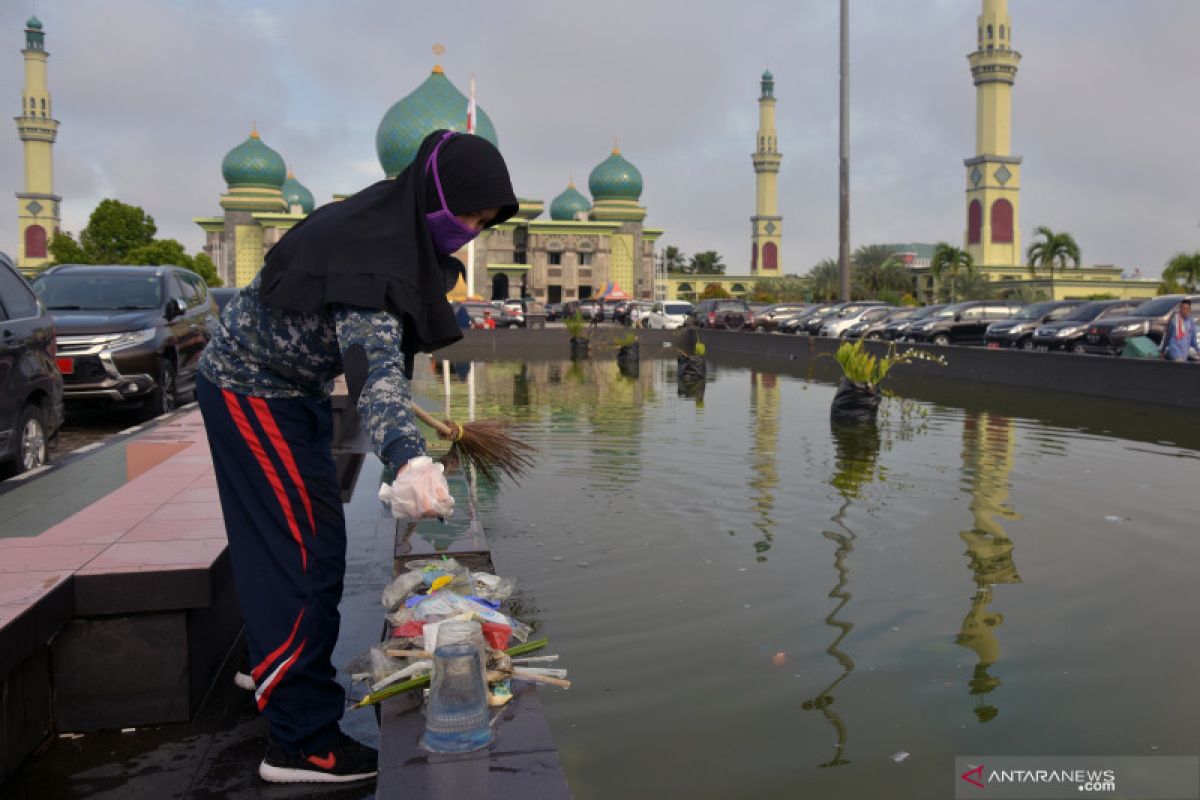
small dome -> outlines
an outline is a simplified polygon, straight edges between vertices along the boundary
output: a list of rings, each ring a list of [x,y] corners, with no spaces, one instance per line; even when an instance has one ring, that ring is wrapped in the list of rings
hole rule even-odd
[[[280,188],[286,179],[287,171],[283,158],[276,151],[264,144],[256,131],[252,131],[249,138],[226,154],[222,163],[222,174],[229,187],[242,186],[254,186]]]
[[[35,16],[31,16],[26,23],[26,28],[34,30],[43,30],[43,24]]]
[[[593,169],[589,177],[589,189],[595,201],[608,199],[629,200],[638,200],[643,189],[643,179],[638,169],[621,155],[619,149],[614,148],[612,155]]]
[[[435,67],[429,77],[411,93],[394,104],[386,113],[380,123],[376,135],[377,154],[386,176],[395,177],[411,163],[425,137],[436,130],[443,129],[465,132],[468,99],[445,75],[440,67]],[[477,107],[475,133],[498,146],[496,131],[490,119],[481,107]]]
[[[765,70],[762,75],[762,81],[773,81],[773,74],[769,70]]]
[[[589,212],[591,204],[585,196],[577,190],[572,181],[566,189],[551,202],[550,209],[551,219],[557,221],[574,220],[578,214]]]
[[[294,174],[289,171],[286,179],[281,187],[284,200],[290,209],[292,205],[300,205],[303,213],[308,214],[313,211],[315,204],[314,196],[305,186],[295,179]]]

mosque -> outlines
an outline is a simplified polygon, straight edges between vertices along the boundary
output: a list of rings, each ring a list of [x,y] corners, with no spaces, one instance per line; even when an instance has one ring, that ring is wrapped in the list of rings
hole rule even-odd
[[[588,179],[589,200],[572,182],[550,203],[549,218],[543,218],[544,202],[522,198],[515,217],[483,234],[475,247],[457,254],[465,262],[474,253],[473,280],[477,295],[490,299],[529,297],[544,303],[556,303],[608,294],[650,299],[656,295],[655,245],[664,231],[642,225],[648,211],[639,204],[644,182],[640,171],[614,146],[612,153],[592,170]],[[207,235],[205,247],[227,286],[243,286],[257,274],[266,251],[314,208],[314,197],[288,170],[284,159],[253,129],[248,138],[224,155],[221,171],[228,188],[219,200],[224,215],[194,219]],[[382,118],[376,134],[376,151],[384,176],[395,177],[413,160],[422,140],[437,128],[465,131],[468,100],[437,65],[419,87],[393,105]],[[498,145],[497,131],[484,109],[477,108],[476,134]],[[465,298],[467,289],[460,284],[453,294]]]

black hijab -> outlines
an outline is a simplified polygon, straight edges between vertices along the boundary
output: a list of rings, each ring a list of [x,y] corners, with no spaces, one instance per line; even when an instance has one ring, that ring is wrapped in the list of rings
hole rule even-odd
[[[261,296],[266,305],[306,313],[323,314],[335,304],[389,312],[400,318],[403,328],[402,348],[410,364],[413,353],[433,351],[457,341],[462,334],[446,295],[445,270],[462,271],[462,263],[436,252],[424,216],[441,208],[428,161],[440,141],[436,165],[450,212],[462,214],[494,207],[502,209],[490,225],[505,221],[517,212],[517,202],[503,157],[491,142],[477,136],[458,133],[441,142],[447,131],[436,131],[425,138],[413,162],[393,180],[385,179],[344,200],[318,208],[284,235],[266,255],[261,280]]]

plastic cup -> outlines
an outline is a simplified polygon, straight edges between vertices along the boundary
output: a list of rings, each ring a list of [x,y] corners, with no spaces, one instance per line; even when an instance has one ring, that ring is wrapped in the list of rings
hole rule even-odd
[[[467,753],[487,747],[493,739],[488,710],[485,677],[479,668],[479,647],[467,641],[438,646],[434,653],[434,666],[430,695],[426,712],[426,728],[420,742],[421,747],[434,753]]]

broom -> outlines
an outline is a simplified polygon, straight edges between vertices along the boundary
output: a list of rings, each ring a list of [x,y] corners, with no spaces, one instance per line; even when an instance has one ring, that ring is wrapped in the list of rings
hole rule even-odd
[[[451,442],[451,454],[465,464],[473,465],[482,478],[495,486],[503,476],[515,481],[533,466],[534,447],[514,436],[508,423],[502,420],[478,420],[462,424],[449,420],[444,421],[438,420],[413,402],[410,407],[417,417]]]

